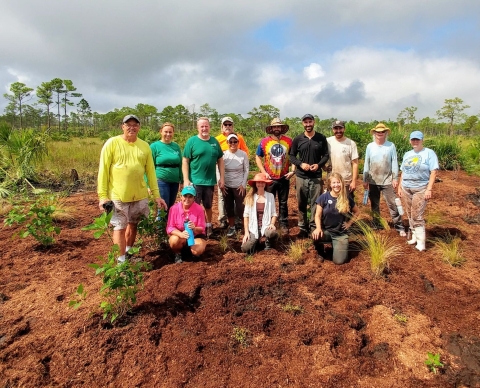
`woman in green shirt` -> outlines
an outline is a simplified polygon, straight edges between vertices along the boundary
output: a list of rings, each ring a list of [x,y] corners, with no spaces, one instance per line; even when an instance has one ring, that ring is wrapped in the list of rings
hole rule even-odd
[[[154,162],[156,175],[161,197],[166,202],[168,210],[175,202],[179,187],[179,183],[183,180],[181,168],[182,162],[182,153],[178,144],[173,141],[174,127],[173,123],[165,122],[161,127],[159,131],[161,136],[160,140],[155,142],[150,145]]]

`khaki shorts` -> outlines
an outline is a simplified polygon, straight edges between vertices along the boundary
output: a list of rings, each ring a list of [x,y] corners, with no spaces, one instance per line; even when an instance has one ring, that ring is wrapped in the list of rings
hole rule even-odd
[[[121,230],[126,229],[128,223],[132,223],[136,224],[140,221],[143,216],[148,217],[150,209],[148,204],[150,200],[146,199],[137,201],[125,203],[119,200],[113,200],[114,206],[114,212],[110,222],[114,226],[114,230]]]

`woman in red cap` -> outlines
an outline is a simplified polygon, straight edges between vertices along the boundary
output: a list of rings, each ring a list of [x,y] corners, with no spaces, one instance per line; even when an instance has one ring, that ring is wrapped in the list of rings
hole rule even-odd
[[[266,186],[271,184],[272,180],[267,179],[264,173],[257,173],[254,178],[247,182],[251,187],[245,198],[244,219],[244,224],[245,234],[241,248],[242,252],[247,253],[253,253],[258,242],[262,236],[266,236],[265,245],[265,250],[272,249],[273,242],[278,236],[275,225],[277,218],[277,214],[275,206],[275,200],[273,195],[265,190]]]

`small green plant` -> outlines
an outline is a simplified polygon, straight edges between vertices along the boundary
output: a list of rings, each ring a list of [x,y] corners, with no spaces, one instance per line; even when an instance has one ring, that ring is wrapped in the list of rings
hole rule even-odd
[[[89,266],[95,269],[95,275],[101,276],[103,284],[100,290],[101,296],[105,299],[101,302],[100,307],[103,312],[103,319],[109,319],[111,323],[124,315],[130,310],[136,302],[136,295],[143,287],[143,271],[150,269],[150,264],[145,262],[132,263],[128,260],[118,265],[115,261],[119,251],[118,245],[114,245],[108,255],[106,261],[102,264],[90,264]]]
[[[254,262],[254,258],[253,254],[249,254],[245,257],[245,261],[249,263],[253,263]]]
[[[292,313],[294,315],[298,315],[302,313],[304,311],[302,306],[298,305],[294,305],[290,303],[288,303],[282,307],[282,310],[286,312]]]
[[[370,266],[373,273],[378,277],[384,274],[384,272],[389,266],[390,261],[401,254],[402,250],[402,246],[389,236],[387,232],[381,232],[375,231],[364,222],[359,220],[356,224],[361,233],[358,237],[358,241],[363,250],[365,251],[370,260]]]
[[[113,212],[108,213],[104,212],[98,217],[94,219],[93,223],[82,228],[83,231],[88,231],[90,230],[94,232],[93,234],[95,239],[99,239],[104,233],[108,234],[111,240],[112,240],[110,233],[109,224],[113,214]]]
[[[69,302],[69,307],[71,307],[75,309],[78,309],[86,298],[87,294],[87,293],[84,289],[84,288],[83,284],[80,284],[77,288],[75,293],[72,297],[72,298]]]
[[[25,206],[14,206],[13,208],[8,214],[4,221],[4,225],[11,226],[15,224],[24,225],[24,229],[20,229],[19,236],[23,238],[30,236],[34,237],[42,246],[50,246],[54,244],[55,240],[54,236],[59,234],[61,230],[60,227],[56,226],[53,218],[56,208],[53,204],[49,204],[45,205],[44,199],[40,198],[31,205],[25,212]],[[54,203],[54,198],[52,198],[50,202]]]
[[[231,336],[234,341],[243,347],[247,347],[249,344],[249,340],[250,334],[248,330],[249,329],[238,327],[233,327],[233,332]]]
[[[432,226],[440,226],[445,225],[448,221],[443,212],[435,211],[427,211],[425,216],[425,220],[427,224],[431,227]]]
[[[427,358],[424,362],[424,363],[430,370],[432,372],[436,374],[437,373],[437,369],[443,368],[444,364],[440,362],[440,355],[439,353],[435,354],[428,352],[427,354]]]
[[[224,252],[226,252],[229,246],[229,241],[227,236],[226,233],[222,233],[219,239],[218,246],[219,244],[220,249]]]
[[[302,240],[298,240],[296,241],[291,243],[287,249],[287,254],[295,263],[300,264],[304,262],[304,255],[308,247],[308,242]]]
[[[167,241],[166,227],[167,217],[167,213],[165,210],[161,209],[157,212],[154,200],[149,201],[150,212],[148,217],[143,217],[138,224],[137,228],[139,236],[143,237],[146,243],[145,245],[153,249],[158,249],[162,243]]]
[[[402,324],[406,324],[408,320],[408,316],[404,314],[400,313],[396,313],[395,315],[394,313],[394,319],[398,322]]]
[[[463,251],[461,245],[461,239],[457,237],[452,236],[449,234],[445,236],[444,240],[437,239],[434,243],[435,245],[435,249],[439,256],[445,263],[449,264],[454,267],[462,265],[466,260],[463,255]]]

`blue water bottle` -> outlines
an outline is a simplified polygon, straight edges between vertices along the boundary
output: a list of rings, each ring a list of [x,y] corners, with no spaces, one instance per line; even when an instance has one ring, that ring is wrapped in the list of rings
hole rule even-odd
[[[368,201],[369,191],[367,188],[364,192],[363,203],[363,205],[367,205]]]
[[[189,235],[187,242],[188,246],[193,246],[195,243],[194,238],[194,234],[192,229],[188,226],[189,220],[187,217],[184,222],[184,227],[186,232],[187,231]]]

